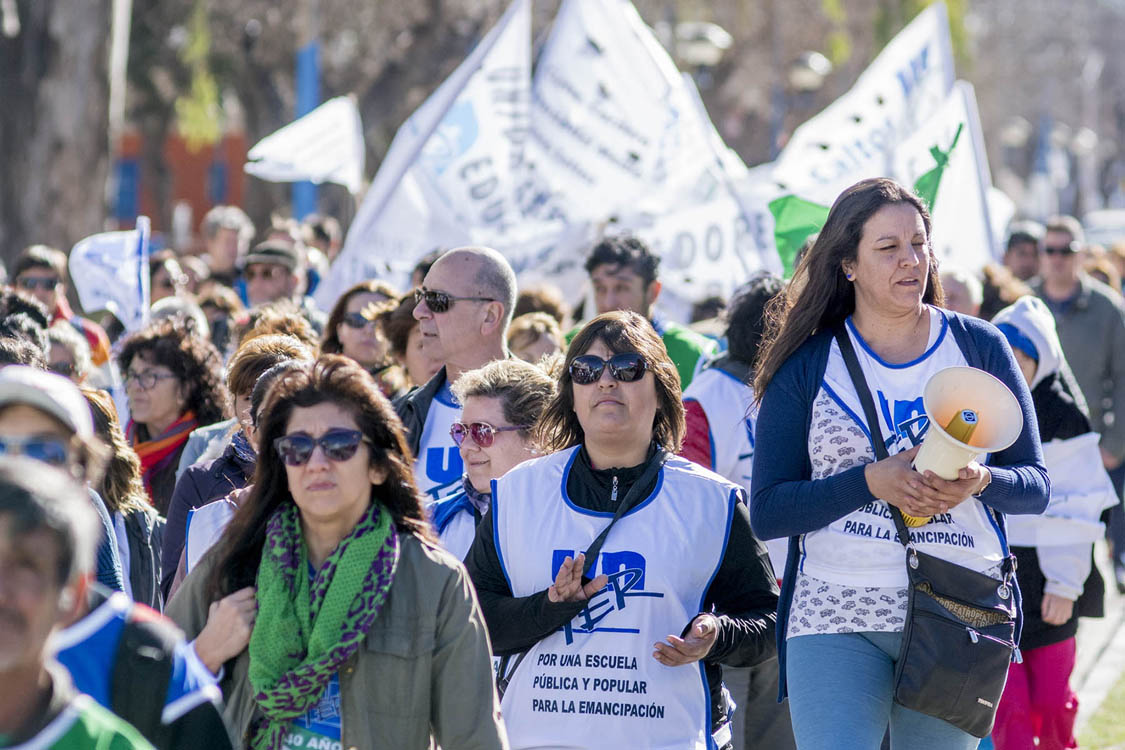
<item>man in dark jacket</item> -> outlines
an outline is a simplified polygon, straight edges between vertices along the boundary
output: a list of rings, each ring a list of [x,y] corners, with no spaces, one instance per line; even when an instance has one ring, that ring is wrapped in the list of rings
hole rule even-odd
[[[450,425],[460,417],[460,407],[453,398],[450,387],[464,372],[478,368],[494,360],[507,357],[506,334],[516,300],[516,281],[514,272],[504,257],[494,250],[482,247],[463,247],[445,253],[430,268],[416,294],[418,302],[414,310],[423,338],[423,347],[432,358],[445,364],[427,383],[398,400],[395,407],[406,428],[410,446],[415,456],[415,477],[419,488],[436,498],[452,487],[458,486],[464,472],[459,450],[449,434]]]

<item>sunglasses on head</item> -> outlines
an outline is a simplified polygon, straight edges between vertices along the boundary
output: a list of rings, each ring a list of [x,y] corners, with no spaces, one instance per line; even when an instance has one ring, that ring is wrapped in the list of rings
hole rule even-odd
[[[361,329],[374,322],[374,319],[366,317],[363,313],[357,312],[351,312],[344,315],[340,321],[345,325],[354,329]]]
[[[467,436],[471,437],[474,443],[483,448],[491,447],[494,442],[496,433],[502,432],[523,430],[527,427],[517,426],[496,427],[484,422],[475,422],[468,424],[460,422],[454,422],[450,428],[450,435],[457,446],[461,446]]]
[[[327,432],[319,438],[313,438],[308,435],[299,433],[280,437],[274,441],[274,447],[280,458],[286,465],[294,467],[303,466],[309,462],[315,449],[319,445],[325,457],[333,462],[342,462],[351,459],[356,453],[361,442],[371,443],[358,430],[334,429]]]
[[[572,361],[569,367],[569,373],[573,382],[580,385],[592,384],[598,381],[607,365],[611,375],[615,380],[625,383],[635,382],[642,379],[648,367],[646,360],[639,354],[634,352],[627,352],[614,355],[607,360],[595,355],[585,355],[577,357]]]
[[[19,455],[45,463],[57,466],[65,465],[68,461],[69,451],[68,442],[57,438],[43,437],[33,437],[24,439],[8,437],[0,437],[0,455]]]
[[[428,290],[423,287],[414,290],[415,303],[420,305],[423,301],[431,311],[438,314],[447,312],[455,301],[466,301],[489,302],[497,301],[493,298],[468,296],[454,296],[442,291]]]
[[[17,279],[17,286],[26,290],[32,291],[38,288],[46,291],[54,288],[60,281],[56,278],[25,277]]]
[[[1068,256],[1076,254],[1078,250],[1077,242],[1071,242],[1066,245],[1060,246],[1052,246],[1048,245],[1043,248],[1044,252],[1048,255],[1059,255]]]

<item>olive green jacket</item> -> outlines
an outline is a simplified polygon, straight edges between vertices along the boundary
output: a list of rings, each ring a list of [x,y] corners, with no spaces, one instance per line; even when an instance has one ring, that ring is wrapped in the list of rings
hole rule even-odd
[[[420,750],[438,745],[445,750],[507,750],[508,744],[493,683],[487,630],[465,569],[447,552],[410,534],[400,534],[400,560],[385,605],[359,649],[340,671],[343,749]],[[207,594],[207,581],[217,560],[213,548],[189,575],[165,611],[192,641],[204,627],[211,601]],[[244,738],[255,709],[248,673],[249,655],[246,649],[232,662],[227,664],[220,683],[226,703],[225,715],[237,738]]]

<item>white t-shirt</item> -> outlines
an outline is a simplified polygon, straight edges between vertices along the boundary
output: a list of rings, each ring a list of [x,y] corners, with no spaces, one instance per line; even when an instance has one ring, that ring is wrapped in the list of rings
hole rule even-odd
[[[461,481],[464,471],[463,463],[458,448],[449,433],[452,423],[459,419],[461,411],[446,382],[435,395],[428,411],[414,467],[415,479],[419,489],[428,494],[433,501],[445,495]]]
[[[908,580],[904,554],[887,504],[879,499],[801,538],[801,559],[787,635],[814,633],[901,629]],[[869,348],[848,318],[847,328],[880,416],[880,427],[891,456],[921,443],[929,426],[922,404],[923,387],[938,370],[968,364],[949,329],[948,322],[941,310],[930,307],[930,336],[925,352],[916,360],[902,364],[888,364]],[[808,446],[813,480],[825,478],[875,459],[861,405],[836,342],[832,343],[822,386],[814,402]],[[997,576],[1005,552],[999,529],[987,507],[974,497],[910,532],[920,550],[978,571]],[[854,602],[863,596],[874,601],[856,611]]]

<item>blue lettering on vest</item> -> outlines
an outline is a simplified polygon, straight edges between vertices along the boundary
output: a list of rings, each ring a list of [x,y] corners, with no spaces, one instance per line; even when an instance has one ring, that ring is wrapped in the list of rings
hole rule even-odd
[[[877,391],[878,399],[884,423],[894,426],[894,434],[889,436],[885,440],[888,451],[901,441],[905,441],[901,449],[908,449],[921,443],[928,428],[928,418],[925,413],[922,396],[912,400],[895,400],[893,406],[893,413],[886,397],[882,391]]]
[[[592,577],[599,571],[607,576],[607,585],[588,600],[586,608],[562,628],[567,645],[573,644],[576,634],[589,634],[602,632],[638,634],[639,630],[635,628],[600,626],[601,622],[614,612],[626,609],[629,598],[637,596],[663,598],[663,593],[643,591],[647,565],[643,555],[631,551],[603,552],[589,572]],[[573,550],[556,549],[552,553],[552,580],[556,577],[566,557],[575,558],[577,553]]]
[[[426,449],[426,477],[436,484],[447,485],[461,478],[463,473],[463,463],[457,447],[431,447]]]

